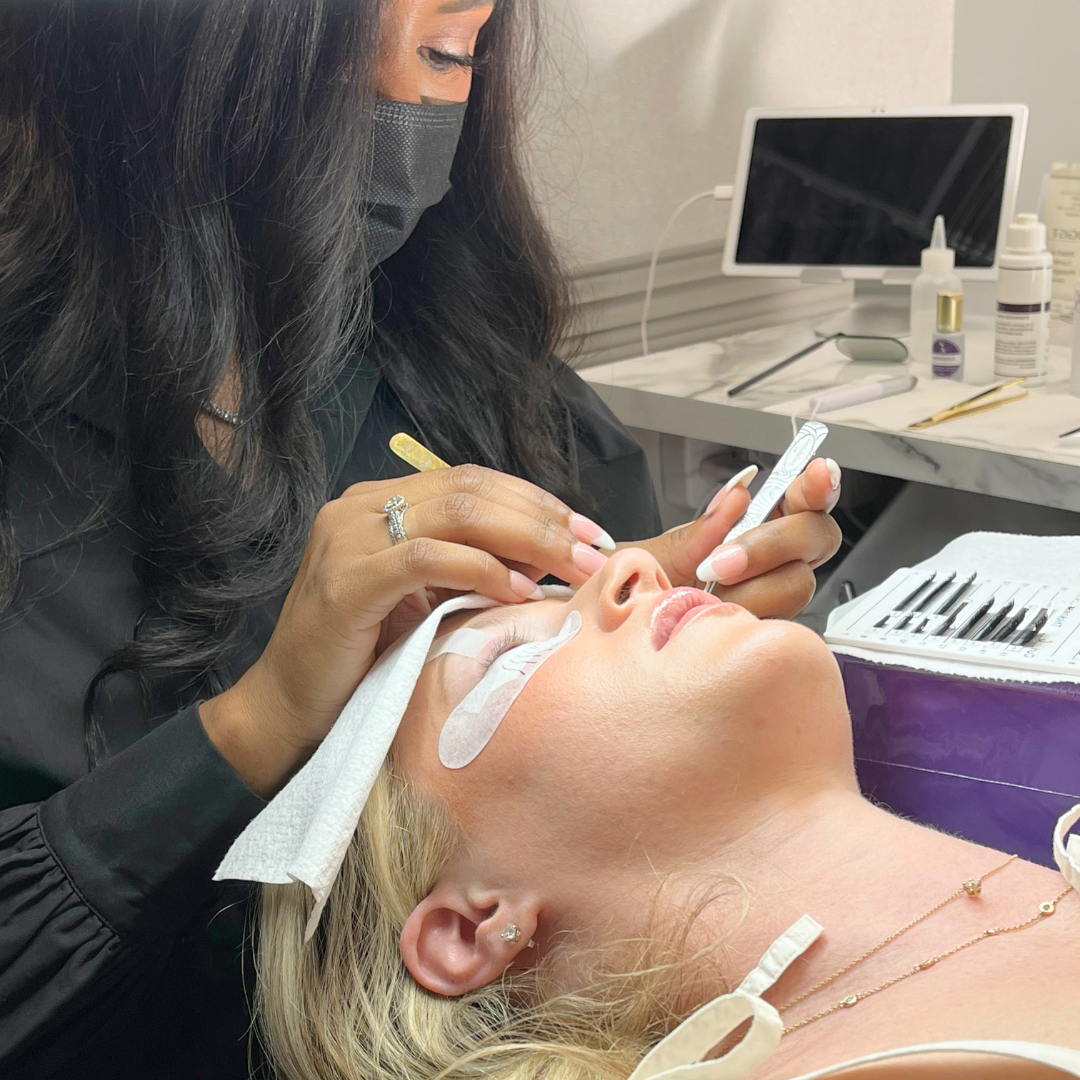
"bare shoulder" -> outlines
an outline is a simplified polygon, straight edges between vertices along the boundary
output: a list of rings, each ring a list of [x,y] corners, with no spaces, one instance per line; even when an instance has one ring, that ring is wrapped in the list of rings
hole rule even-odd
[[[1028,1038],[1080,1050],[1080,1027],[1076,1019],[1076,1003],[1080,998],[1080,896],[1074,890],[1059,902],[1053,915],[1024,941],[1024,951],[1009,967],[1009,999],[1016,1010],[1025,1015],[1031,1033]]]
[[[859,1065],[831,1075],[830,1080],[937,1080],[942,1077],[951,1080],[1060,1080],[1075,1073],[1067,1073],[1048,1065],[981,1053],[934,1053],[913,1056],[909,1058]]]
[[[784,1080],[894,1049],[957,1042],[1014,1041],[1076,1051],[1080,1062],[1080,1027],[1076,1020],[1076,1002],[1080,1000],[1080,895],[1071,891],[1048,913],[1019,933],[1006,932],[898,984],[889,994],[874,995],[842,1017],[843,1023],[808,1028],[801,1042],[783,1040],[776,1056],[761,1071],[762,1080]],[[847,1080],[927,1080],[938,1077],[1041,1080],[1080,1073],[1066,1073],[1047,1065],[979,1053],[915,1053],[827,1074]],[[1035,890],[1025,890],[1022,906],[1010,897],[1008,903],[995,906],[992,925],[1013,926],[1044,903],[1061,894],[1062,877],[1034,868]]]

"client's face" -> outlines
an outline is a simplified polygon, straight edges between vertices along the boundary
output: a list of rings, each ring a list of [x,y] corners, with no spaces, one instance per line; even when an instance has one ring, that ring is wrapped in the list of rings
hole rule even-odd
[[[498,635],[489,652],[555,636],[572,610],[583,620],[580,631],[539,667],[478,757],[464,768],[449,770],[439,762],[439,734],[450,712],[483,677],[485,660],[445,654],[427,664],[395,745],[396,762],[408,780],[447,803],[468,842],[461,873],[534,894],[553,926],[571,925],[620,903],[638,872],[662,874],[703,858],[750,829],[764,802],[794,785],[845,782],[852,764],[843,692],[835,662],[820,639],[795,623],[762,620],[694,589],[672,589],[658,563],[642,550],[622,550],[570,600],[549,600],[461,615],[445,621],[441,635],[466,625]]]

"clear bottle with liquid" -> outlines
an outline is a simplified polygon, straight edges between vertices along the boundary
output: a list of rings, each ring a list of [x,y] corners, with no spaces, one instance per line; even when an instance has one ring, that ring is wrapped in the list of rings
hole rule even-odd
[[[928,365],[932,363],[932,347],[937,318],[937,297],[940,292],[963,292],[963,284],[954,271],[955,251],[947,246],[944,216],[939,215],[935,218],[930,246],[921,252],[921,271],[911,286],[910,328],[909,351],[914,361]]]

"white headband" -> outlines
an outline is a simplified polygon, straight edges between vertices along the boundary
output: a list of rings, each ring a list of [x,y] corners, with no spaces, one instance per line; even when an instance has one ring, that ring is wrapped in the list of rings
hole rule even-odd
[[[495,602],[474,593],[447,600],[383,655],[359,685],[319,748],[269,804],[251,821],[230,848],[215,873],[214,880],[235,879],[280,884],[299,881],[309,886],[316,902],[304,934],[307,941],[314,932],[376,778],[386,758],[408,706],[442,620],[455,611],[493,607]],[[565,587],[544,588],[548,597],[572,595]]]

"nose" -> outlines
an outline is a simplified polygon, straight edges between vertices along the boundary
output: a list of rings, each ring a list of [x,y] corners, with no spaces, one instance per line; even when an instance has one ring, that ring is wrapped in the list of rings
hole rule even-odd
[[[626,548],[611,556],[603,568],[593,579],[599,585],[598,620],[601,630],[610,631],[618,629],[643,602],[651,602],[658,594],[671,588],[671,584],[666,574],[653,556],[643,549]]]

